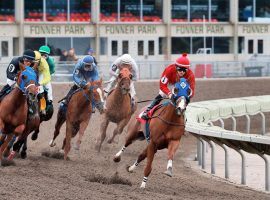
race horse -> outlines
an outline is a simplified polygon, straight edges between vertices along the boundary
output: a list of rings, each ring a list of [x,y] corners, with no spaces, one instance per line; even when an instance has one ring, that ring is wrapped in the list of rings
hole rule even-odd
[[[80,88],[75,91],[68,102],[67,107],[62,107],[58,110],[57,119],[55,126],[55,129],[53,138],[49,143],[51,147],[56,146],[55,140],[59,134],[61,128],[64,122],[66,122],[66,136],[63,141],[62,150],[64,150],[64,159],[67,160],[67,156],[71,148],[71,138],[75,137],[79,130],[79,135],[78,139],[76,143],[76,147],[79,151],[81,141],[85,131],[87,127],[91,117],[93,108],[93,104],[97,107],[101,114],[103,111],[103,95],[101,87],[102,87],[102,81],[93,81],[88,83],[84,89]]]
[[[99,153],[103,142],[106,137],[106,131],[110,121],[117,124],[117,127],[115,128],[111,137],[108,141],[108,143],[113,143],[114,138],[117,134],[121,134],[125,126],[126,126],[136,109],[137,105],[134,101],[134,105],[132,107],[131,97],[129,93],[130,89],[130,86],[132,78],[132,74],[128,68],[122,68],[117,78],[117,83],[116,87],[108,96],[106,100],[106,107],[104,115],[102,115],[102,120],[100,128],[100,134],[96,142],[96,149]]]
[[[5,159],[4,160],[2,155],[13,136],[21,137],[24,133],[28,132],[28,129],[33,125],[34,127],[36,123],[39,124],[39,117],[37,120],[36,117],[32,123],[28,117],[29,115],[29,106],[31,111],[35,112],[36,108],[37,96],[38,90],[37,75],[35,71],[30,67],[25,67],[24,70],[19,73],[16,85],[14,89],[1,101],[0,108],[0,133],[6,136],[1,138],[4,140],[0,148],[0,156],[2,165],[8,165],[9,161]],[[31,124],[28,126],[27,128],[27,124]]]
[[[151,134],[146,147],[138,157],[135,163],[127,168],[128,172],[133,172],[140,162],[147,158],[147,162],[146,166],[144,170],[144,176],[143,180],[141,184],[141,188],[145,188],[147,179],[151,172],[152,168],[152,164],[154,157],[155,153],[159,150],[166,148],[168,149],[168,160],[167,169],[165,172],[165,174],[171,177],[172,175],[172,162],[175,154],[178,148],[180,143],[181,137],[184,133],[185,127],[185,120],[184,113],[187,105],[186,100],[189,96],[189,86],[185,79],[181,78],[179,82],[176,83],[172,91],[173,95],[171,99],[167,102],[159,105],[153,108],[150,119],[146,123],[146,121],[140,118],[141,114],[129,125],[127,137],[125,141],[125,144],[122,148],[114,157],[114,162],[119,162],[121,159],[121,155],[125,150],[133,141],[147,137],[147,133]]]

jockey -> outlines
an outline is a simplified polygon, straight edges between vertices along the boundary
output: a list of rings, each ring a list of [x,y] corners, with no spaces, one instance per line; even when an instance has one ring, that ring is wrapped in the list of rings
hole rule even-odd
[[[97,66],[95,65],[93,57],[89,55],[88,55],[84,57],[77,62],[74,69],[73,74],[74,85],[71,88],[68,93],[64,98],[60,105],[61,107],[63,106],[67,106],[68,101],[71,95],[79,88],[85,88],[88,82],[95,81],[100,79],[99,74],[97,68]]]
[[[184,77],[186,79],[190,86],[191,91],[190,98],[194,96],[195,88],[195,77],[193,72],[191,71],[190,66],[190,62],[188,58],[187,59],[187,54],[182,54],[182,56],[176,59],[175,63],[168,65],[163,72],[160,81],[160,88],[159,93],[152,102],[143,113],[141,117],[143,119],[147,120],[149,119],[148,112],[156,105],[160,103],[163,98],[168,97],[171,99],[173,95],[168,87],[168,84],[172,85],[179,81],[181,79],[180,78]],[[187,99],[187,103],[189,103],[190,99]]]
[[[25,51],[24,50],[23,56],[13,58],[9,64],[6,70],[7,78],[7,83],[2,89],[0,93],[0,98],[8,93],[12,88],[15,85],[18,73],[21,69],[21,66],[31,66],[34,64],[35,56],[35,52],[29,49]]]
[[[117,78],[119,74],[121,69],[125,67],[130,69],[133,77],[130,86],[130,93],[132,101],[133,102],[134,102],[134,98],[136,94],[134,85],[133,81],[135,81],[137,80],[138,67],[134,59],[128,54],[123,54],[123,55],[116,59],[111,66],[110,71],[111,78],[110,78],[108,86],[104,89],[105,95],[106,98],[110,92],[115,86],[117,82]]]
[[[55,73],[55,62],[53,58],[49,56],[51,51],[49,47],[44,45],[45,46],[41,46],[39,49],[39,53],[40,52],[42,57],[46,60],[49,66],[50,72],[51,75]]]
[[[41,55],[39,51],[34,51],[35,53],[35,60],[34,69],[36,69],[38,71],[39,83],[40,84],[39,89],[39,94],[40,94],[44,93],[44,89],[46,89],[48,94],[47,98],[49,106],[50,105],[52,105],[53,97],[52,93],[51,78],[49,66],[47,62]]]

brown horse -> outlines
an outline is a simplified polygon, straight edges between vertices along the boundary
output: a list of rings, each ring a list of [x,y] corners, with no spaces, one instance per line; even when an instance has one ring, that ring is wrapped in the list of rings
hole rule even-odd
[[[129,94],[132,75],[129,69],[125,68],[122,68],[117,79],[117,85],[115,89],[110,93],[106,100],[106,109],[102,119],[102,122],[100,128],[100,135],[97,140],[96,145],[96,150],[100,151],[101,147],[102,144],[106,136],[106,131],[110,121],[117,124],[117,127],[114,129],[112,137],[108,140],[108,143],[112,143],[114,139],[114,138],[117,134],[121,134],[125,126],[126,126],[135,110],[137,106],[136,102],[133,108],[132,107],[131,102],[131,98]]]
[[[67,106],[66,110],[60,109],[58,111],[57,117],[57,121],[55,127],[54,136],[50,143],[51,148],[56,145],[55,142],[56,137],[59,135],[60,129],[64,122],[66,121],[66,136],[63,142],[62,149],[64,152],[64,159],[66,160],[69,152],[71,148],[70,141],[71,143],[71,138],[75,137],[79,130],[79,137],[76,145],[78,150],[80,145],[83,135],[87,127],[91,117],[92,111],[92,103],[94,103],[102,114],[103,110],[103,96],[101,86],[103,81],[95,81],[93,82],[88,82],[87,86],[83,89],[81,88],[76,91],[72,96]]]
[[[31,102],[37,102],[37,91],[38,93],[37,84],[37,76],[35,71],[30,67],[26,67],[24,71],[19,74],[16,87],[1,101],[0,108],[0,132],[6,136],[3,143],[0,148],[0,154],[1,164],[10,164],[2,158],[2,154],[13,137],[13,135],[18,136],[22,135],[26,128],[28,112],[28,106],[31,106]]]
[[[144,176],[143,180],[141,184],[141,188],[145,188],[147,179],[151,172],[152,168],[152,162],[154,158],[155,153],[159,150],[166,148],[168,148],[168,160],[167,171],[165,172],[168,176],[172,176],[172,163],[175,153],[179,146],[181,137],[184,133],[185,126],[184,113],[186,106],[186,96],[180,96],[181,92],[177,92],[182,89],[175,86],[174,93],[174,98],[169,102],[161,107],[155,110],[149,122],[150,140],[147,146],[143,151],[138,157],[136,161],[132,166],[128,167],[128,172],[133,172],[136,167],[142,161],[147,157],[147,164],[144,171]],[[139,139],[144,138],[143,131],[143,127],[140,121],[142,119],[138,120],[134,119],[133,123],[131,123],[128,129],[128,135],[125,144],[119,152],[115,156],[113,161],[118,162],[121,160],[121,155],[128,146],[135,140]]]

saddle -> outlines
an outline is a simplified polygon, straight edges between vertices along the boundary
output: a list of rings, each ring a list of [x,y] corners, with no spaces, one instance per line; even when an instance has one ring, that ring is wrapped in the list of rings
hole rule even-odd
[[[146,109],[146,108],[143,109],[140,114],[136,117],[137,121],[138,121],[144,126],[144,130],[143,132],[144,136],[148,143],[149,143],[150,139],[150,131],[149,127],[151,119],[154,113],[161,108],[167,105],[168,104],[159,104],[155,106],[148,112],[149,119],[147,120],[141,118],[141,117],[143,113]]]

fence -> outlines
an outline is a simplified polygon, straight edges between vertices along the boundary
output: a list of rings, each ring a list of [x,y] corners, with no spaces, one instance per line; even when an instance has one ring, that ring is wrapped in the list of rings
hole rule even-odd
[[[250,61],[248,62],[210,62],[206,63],[198,62],[192,62],[191,67],[197,78],[226,78],[235,77],[258,76],[270,76],[270,62],[266,61],[259,62],[257,61]],[[161,74],[167,65],[173,63],[173,61],[138,61],[139,78],[140,80],[153,79],[159,79]],[[56,82],[61,82],[72,81],[72,73],[75,63],[56,63],[56,72],[51,79]],[[109,80],[109,66],[112,64],[110,63],[99,62],[98,67],[100,73],[104,80]],[[6,76],[5,72],[8,65],[8,63],[0,63],[0,69],[2,73],[0,73],[0,82],[2,83],[6,81]]]
[[[269,191],[270,187],[269,161],[266,155],[270,155],[270,136],[264,136],[265,132],[265,118],[263,113],[270,112],[270,98],[269,94],[264,96],[258,96],[216,100],[204,102],[199,102],[191,103],[186,111],[187,125],[186,130],[199,139],[197,154],[199,162],[203,169],[205,169],[205,143],[207,142],[211,147],[211,173],[215,175],[215,144],[217,144],[223,148],[225,152],[225,178],[229,178],[229,168],[228,161],[229,163],[228,147],[232,148],[240,154],[242,159],[241,183],[246,185],[246,165],[245,161],[246,159],[243,151],[250,153],[259,155],[265,162],[265,190]],[[259,113],[262,117],[262,126],[261,135],[249,134],[244,134],[236,131],[236,121],[234,117],[247,116],[247,131],[249,131],[250,123],[249,115],[255,115]],[[227,119],[228,118],[232,118],[234,123],[231,131],[223,129],[224,125],[223,119]],[[217,121],[218,119],[221,123],[221,127],[213,126],[212,122]]]

